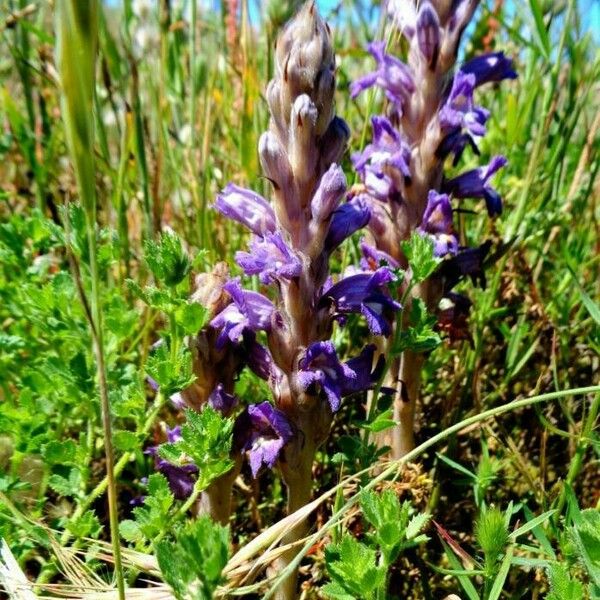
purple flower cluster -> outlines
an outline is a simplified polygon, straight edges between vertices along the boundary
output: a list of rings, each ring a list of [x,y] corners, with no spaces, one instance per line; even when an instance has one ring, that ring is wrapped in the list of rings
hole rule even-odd
[[[501,198],[489,183],[492,176],[507,163],[503,156],[495,156],[487,166],[470,170],[447,180],[443,174],[444,159],[452,153],[457,163],[468,145],[478,154],[478,141],[485,133],[489,112],[475,103],[475,90],[482,85],[516,77],[512,61],[499,51],[473,58],[458,68],[451,77],[460,38],[478,4],[472,0],[460,0],[450,5],[437,1],[389,0],[388,10],[409,44],[407,63],[387,52],[385,42],[372,42],[367,49],[376,60],[376,69],[352,83],[349,90],[354,98],[370,87],[383,89],[389,104],[388,116],[372,116],[373,138],[364,150],[353,155],[353,164],[364,185],[356,196],[371,206],[373,214],[369,227],[377,251],[385,253],[397,264],[405,264],[399,243],[415,230],[433,240],[436,256],[450,256],[459,261],[464,253],[454,230],[454,201],[469,198],[484,199],[489,216],[500,215],[502,208]],[[467,251],[464,262],[473,264]],[[365,260],[373,261],[372,251],[370,256],[365,255]],[[386,205],[383,211],[378,205]]]
[[[269,385],[273,397],[246,406],[235,418],[233,446],[236,452],[247,453],[252,474],[279,463],[289,490],[290,507],[306,500],[314,452],[327,436],[331,419],[345,397],[371,388],[380,372],[373,345],[366,346],[359,355],[343,363],[330,339],[335,325],[342,326],[350,313],[361,315],[372,334],[389,336],[393,315],[401,306],[390,297],[387,289],[394,276],[384,264],[370,272],[358,272],[332,279],[329,269],[329,257],[349,236],[367,225],[372,215],[368,202],[359,196],[348,199],[346,177],[338,164],[350,135],[345,122],[334,114],[335,61],[329,28],[320,18],[313,3],[308,2],[282,32],[276,47],[276,73],[266,92],[271,116],[269,127],[259,140],[259,154],[263,171],[271,185],[270,201],[260,194],[231,183],[217,196],[214,207],[221,215],[243,225],[251,235],[248,250],[236,252],[235,260],[245,276],[257,276],[261,291],[245,288],[242,277],[230,278],[223,267],[199,281],[195,299],[211,310],[210,323],[191,343],[197,382],[181,394],[181,400],[197,409],[207,404],[229,416],[239,403],[232,390],[240,370],[246,366]],[[411,152],[396,139],[394,129],[383,124],[380,143],[393,155],[389,163],[407,170]],[[184,493],[183,481],[194,473],[156,461],[179,494]],[[373,161],[381,152],[373,145]],[[305,477],[298,492],[299,472]]]
[[[385,265],[370,273],[351,274],[333,283],[329,271],[329,258],[344,240],[368,223],[372,213],[366,200],[358,196],[346,200],[347,187],[345,175],[337,163],[344,151],[349,132],[344,122],[333,113],[335,59],[327,26],[319,16],[313,3],[307,3],[281,34],[276,47],[276,74],[266,91],[271,117],[269,128],[260,138],[259,154],[264,173],[271,183],[271,203],[257,193],[229,184],[218,197],[214,206],[221,214],[245,226],[252,235],[248,251],[237,252],[235,260],[246,276],[257,276],[261,284],[272,289],[271,295],[243,289],[239,280],[231,280],[222,287],[231,296],[231,302],[211,320],[211,326],[218,331],[217,346],[246,345],[246,365],[271,386],[273,405],[266,401],[246,407],[236,428],[237,445],[249,453],[251,469],[255,476],[262,465],[272,467],[279,458],[292,497],[293,470],[310,471],[315,449],[325,439],[332,413],[337,412],[344,396],[370,388],[374,382],[374,346],[368,346],[358,357],[342,363],[330,338],[335,323],[342,324],[349,313],[361,314],[373,335],[389,335],[394,314],[401,307],[389,297],[387,287],[394,275]],[[411,153],[394,138],[393,128],[380,133],[394,165],[407,167]],[[389,64],[388,73],[394,72],[394,64]],[[380,151],[373,146],[373,158]]]
[[[466,275],[483,284],[483,262],[489,250],[488,242],[474,249],[463,247],[454,227],[456,204],[466,199],[484,200],[489,216],[494,217],[502,212],[502,199],[491,183],[491,179],[507,162],[503,156],[494,156],[488,164],[452,177],[444,176],[445,159],[451,156],[456,167],[467,148],[479,155],[479,141],[485,134],[490,112],[476,103],[476,89],[486,84],[516,77],[512,61],[499,51],[476,57],[455,68],[461,37],[477,6],[477,0],[459,0],[450,3],[439,0],[388,0],[387,9],[410,48],[405,62],[388,52],[385,42],[373,42],[366,48],[375,60],[375,69],[353,82],[349,88],[353,99],[369,88],[381,88],[387,100],[386,114],[372,117],[372,139],[361,152],[354,153],[351,160],[363,184],[353,187],[353,196],[371,207],[370,239],[363,241],[361,268],[376,272],[381,265],[407,266],[400,244],[415,232],[432,240],[435,255],[444,259],[442,266],[429,282],[422,283],[413,295],[420,295],[431,311],[436,311],[443,294],[456,309],[444,311],[444,331],[454,330],[448,320],[453,315],[464,325],[469,303],[450,291]],[[402,364],[413,373],[389,372],[390,381],[418,381],[418,369],[407,359]],[[409,383],[407,387],[416,393],[418,387]],[[409,273],[402,285],[411,285]]]

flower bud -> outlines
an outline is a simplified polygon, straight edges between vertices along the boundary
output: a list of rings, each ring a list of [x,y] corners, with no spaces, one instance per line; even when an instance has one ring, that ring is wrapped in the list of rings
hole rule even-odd
[[[417,20],[417,38],[420,51],[431,69],[435,69],[439,53],[440,37],[440,32],[439,19],[436,11],[430,3],[425,0],[420,3],[420,7]]]
[[[278,92],[280,97],[280,112],[289,123],[292,108],[298,96],[306,94],[318,109],[320,117],[316,133],[323,133],[328,127],[332,114],[335,62],[329,29],[318,13],[315,4],[312,0],[306,3],[284,29],[277,42],[276,53],[276,80],[279,84]],[[272,99],[269,106],[276,104]]]
[[[346,178],[342,169],[336,164],[332,164],[328,171],[322,177],[316,192],[311,202],[312,218],[319,222],[326,220],[336,208],[341,200],[346,190]]]
[[[335,116],[330,123],[328,129],[320,140],[321,152],[321,169],[326,169],[332,163],[339,163],[346,148],[347,142],[350,136],[350,131],[345,121],[339,117]]]
[[[271,180],[277,189],[286,188],[290,188],[293,174],[285,151],[278,137],[269,130],[261,135],[259,142],[259,154],[260,160],[265,176]]]
[[[318,116],[318,110],[308,95],[303,94],[296,99],[292,109],[290,126],[289,157],[294,176],[300,185],[314,176],[315,168],[318,157],[317,153],[312,150],[316,142],[316,133],[315,129]]]

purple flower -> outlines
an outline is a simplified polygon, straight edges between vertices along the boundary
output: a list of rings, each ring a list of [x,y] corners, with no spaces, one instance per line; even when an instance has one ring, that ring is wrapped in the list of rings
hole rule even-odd
[[[185,500],[191,495],[193,491],[198,470],[197,466],[193,464],[179,466],[173,465],[167,461],[159,458],[156,462],[156,467],[157,471],[164,475],[175,498],[179,500]]]
[[[371,42],[367,48],[377,62],[377,70],[366,75],[353,82],[350,87],[351,97],[355,98],[363,91],[375,85],[379,86],[384,90],[387,97],[397,108],[401,114],[404,103],[416,89],[410,69],[399,59],[385,53],[386,41]]]
[[[411,154],[410,148],[401,135],[386,117],[375,115],[372,119],[373,135],[373,142],[366,147],[361,153],[356,153],[351,157],[354,167],[373,196],[381,200],[387,200],[396,188],[394,180],[387,171],[390,167],[400,172],[405,179],[410,179],[410,170],[409,165]]]
[[[361,251],[363,256],[360,261],[361,268],[365,271],[374,271],[383,266],[388,266],[392,268],[399,268],[399,263],[394,258],[385,252],[378,249],[370,245],[363,239],[360,244]]]
[[[361,392],[371,388],[379,379],[385,360],[382,356],[373,370],[373,363],[376,347],[374,344],[369,344],[363,350],[360,355],[347,361],[345,365],[357,375],[352,378],[346,378],[343,382],[341,393],[342,397],[355,393]]]
[[[471,147],[476,155],[480,154],[478,147],[472,135],[468,132],[464,132],[458,127],[444,137],[436,151],[436,156],[443,161],[450,153],[454,153],[453,165],[457,165],[467,145]]]
[[[512,59],[506,57],[503,52],[495,52],[478,56],[470,60],[459,69],[466,74],[472,74],[475,78],[475,86],[477,87],[489,82],[498,82],[504,79],[514,79],[518,77],[514,70]]]
[[[208,404],[214,409],[220,412],[224,415],[229,415],[233,409],[237,406],[238,400],[235,395],[225,391],[223,384],[219,383],[211,393],[208,398]]]
[[[442,130],[452,132],[457,128],[465,129],[473,136],[482,137],[486,133],[485,125],[489,117],[489,111],[474,105],[473,94],[476,84],[476,77],[472,74],[468,74],[458,71],[455,75],[450,93],[444,105],[439,112],[439,120]]]
[[[391,329],[389,321],[385,317],[383,312],[387,309],[397,312],[402,306],[395,301],[384,291],[387,284],[395,278],[388,268],[381,268],[373,273],[364,273],[351,276],[343,279],[330,288],[320,301],[323,305],[332,300],[337,314],[361,313],[365,318],[371,332],[377,335],[389,335]]]
[[[263,330],[268,331],[271,326],[271,318],[274,308],[273,303],[259,293],[242,289],[238,279],[233,279],[223,286],[224,290],[229,293],[233,301],[210,322],[211,327],[222,330],[216,342],[217,348],[222,348],[228,340],[237,344],[242,340],[243,333],[248,330],[253,331]]]
[[[242,224],[249,228],[254,233],[261,236],[269,232],[274,232],[276,220],[274,212],[268,201],[258,194],[252,191],[230,183],[225,188],[222,193],[218,195],[215,204],[215,208],[225,216]]]
[[[264,237],[258,237],[252,240],[250,246],[250,252],[237,252],[235,257],[237,262],[247,275],[258,274],[260,281],[264,284],[268,284],[279,278],[291,279],[300,275],[302,271],[302,264],[299,258],[285,243],[280,233],[266,233]]]
[[[491,241],[486,241],[485,243],[475,248],[467,248],[462,250],[455,256],[442,262],[435,275],[442,280],[445,295],[461,280],[468,275],[475,285],[480,284],[482,288],[485,287],[484,261],[491,247]]]
[[[417,39],[420,50],[430,68],[434,69],[436,64],[439,52],[440,36],[440,25],[438,15],[431,3],[425,0],[422,0],[419,5],[419,11],[417,21]]]
[[[167,443],[174,443],[182,439],[181,432],[181,426],[178,425],[173,428],[166,427]]]
[[[337,248],[342,242],[356,231],[366,225],[369,221],[371,213],[367,203],[361,197],[356,197],[339,207],[333,214],[327,235],[324,244],[324,250],[330,252]]]
[[[197,466],[193,464],[188,464],[180,466],[173,465],[159,456],[159,451],[160,445],[149,447],[144,453],[153,456],[155,460],[155,469],[167,479],[170,488],[175,498],[179,500],[185,500],[190,496],[193,490],[198,470]],[[175,443],[181,439],[181,429],[179,425],[171,429],[166,427],[167,443]]]
[[[343,390],[351,388],[352,384],[348,381],[356,378],[358,374],[347,365],[339,361],[334,345],[331,341],[314,342],[307,348],[298,365],[297,382],[304,392],[317,386],[324,392],[330,405],[332,411],[336,412],[340,406]]]
[[[247,365],[256,375],[265,380],[275,382],[280,381],[283,375],[281,371],[274,362],[269,350],[254,339],[250,341],[247,340],[245,347]]]
[[[339,204],[346,191],[346,178],[342,169],[336,164],[332,164],[322,177],[311,202],[311,209],[313,218],[318,222],[325,221],[333,212]]]
[[[272,468],[277,460],[282,449],[292,436],[292,429],[285,414],[272,406],[267,400],[261,403],[249,405],[236,421],[234,437],[242,440],[241,445],[242,449],[248,451],[251,470],[255,478],[263,465]]]
[[[451,204],[448,195],[444,194],[440,194],[434,190],[430,190],[428,197],[428,202],[418,231],[423,235],[430,235],[434,243],[434,252],[436,256],[441,257],[447,254],[456,254],[458,250],[458,240],[453,232],[453,216]]]
[[[495,156],[487,166],[474,169],[466,172],[452,179],[445,181],[443,185],[444,191],[451,194],[457,198],[484,198],[489,215],[494,216],[500,214],[502,210],[502,203],[500,195],[488,184],[489,179],[501,168],[507,164],[507,159],[502,156]]]

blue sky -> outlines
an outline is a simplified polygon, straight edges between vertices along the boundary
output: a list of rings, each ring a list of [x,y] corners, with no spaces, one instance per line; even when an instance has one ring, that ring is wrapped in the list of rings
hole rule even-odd
[[[582,26],[584,30],[590,31],[597,41],[600,42],[600,0],[577,0],[582,18]],[[327,15],[332,9],[340,4],[340,0],[317,0],[317,4],[324,15]],[[506,0],[507,6],[515,10],[523,10],[530,12],[526,2],[513,0]],[[252,13],[256,14],[258,7],[262,4],[262,0],[249,0],[250,9]],[[108,4],[116,5],[120,4],[122,0],[103,0]],[[205,0],[208,5],[215,0]]]

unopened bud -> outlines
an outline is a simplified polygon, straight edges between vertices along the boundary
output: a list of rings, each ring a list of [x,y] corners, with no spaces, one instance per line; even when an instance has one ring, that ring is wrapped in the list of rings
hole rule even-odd
[[[435,68],[439,54],[440,36],[439,18],[434,8],[427,0],[421,1],[417,22],[417,36],[419,48],[428,65],[431,69]]]
[[[319,118],[317,133],[323,133],[329,124],[332,114],[335,62],[329,29],[318,13],[314,0],[306,3],[292,20],[288,23],[278,39],[276,53],[276,79],[279,85],[280,104],[279,109],[284,118],[289,122],[292,107],[299,95],[307,94],[319,111]],[[270,106],[273,107],[276,103],[270,100]]]

